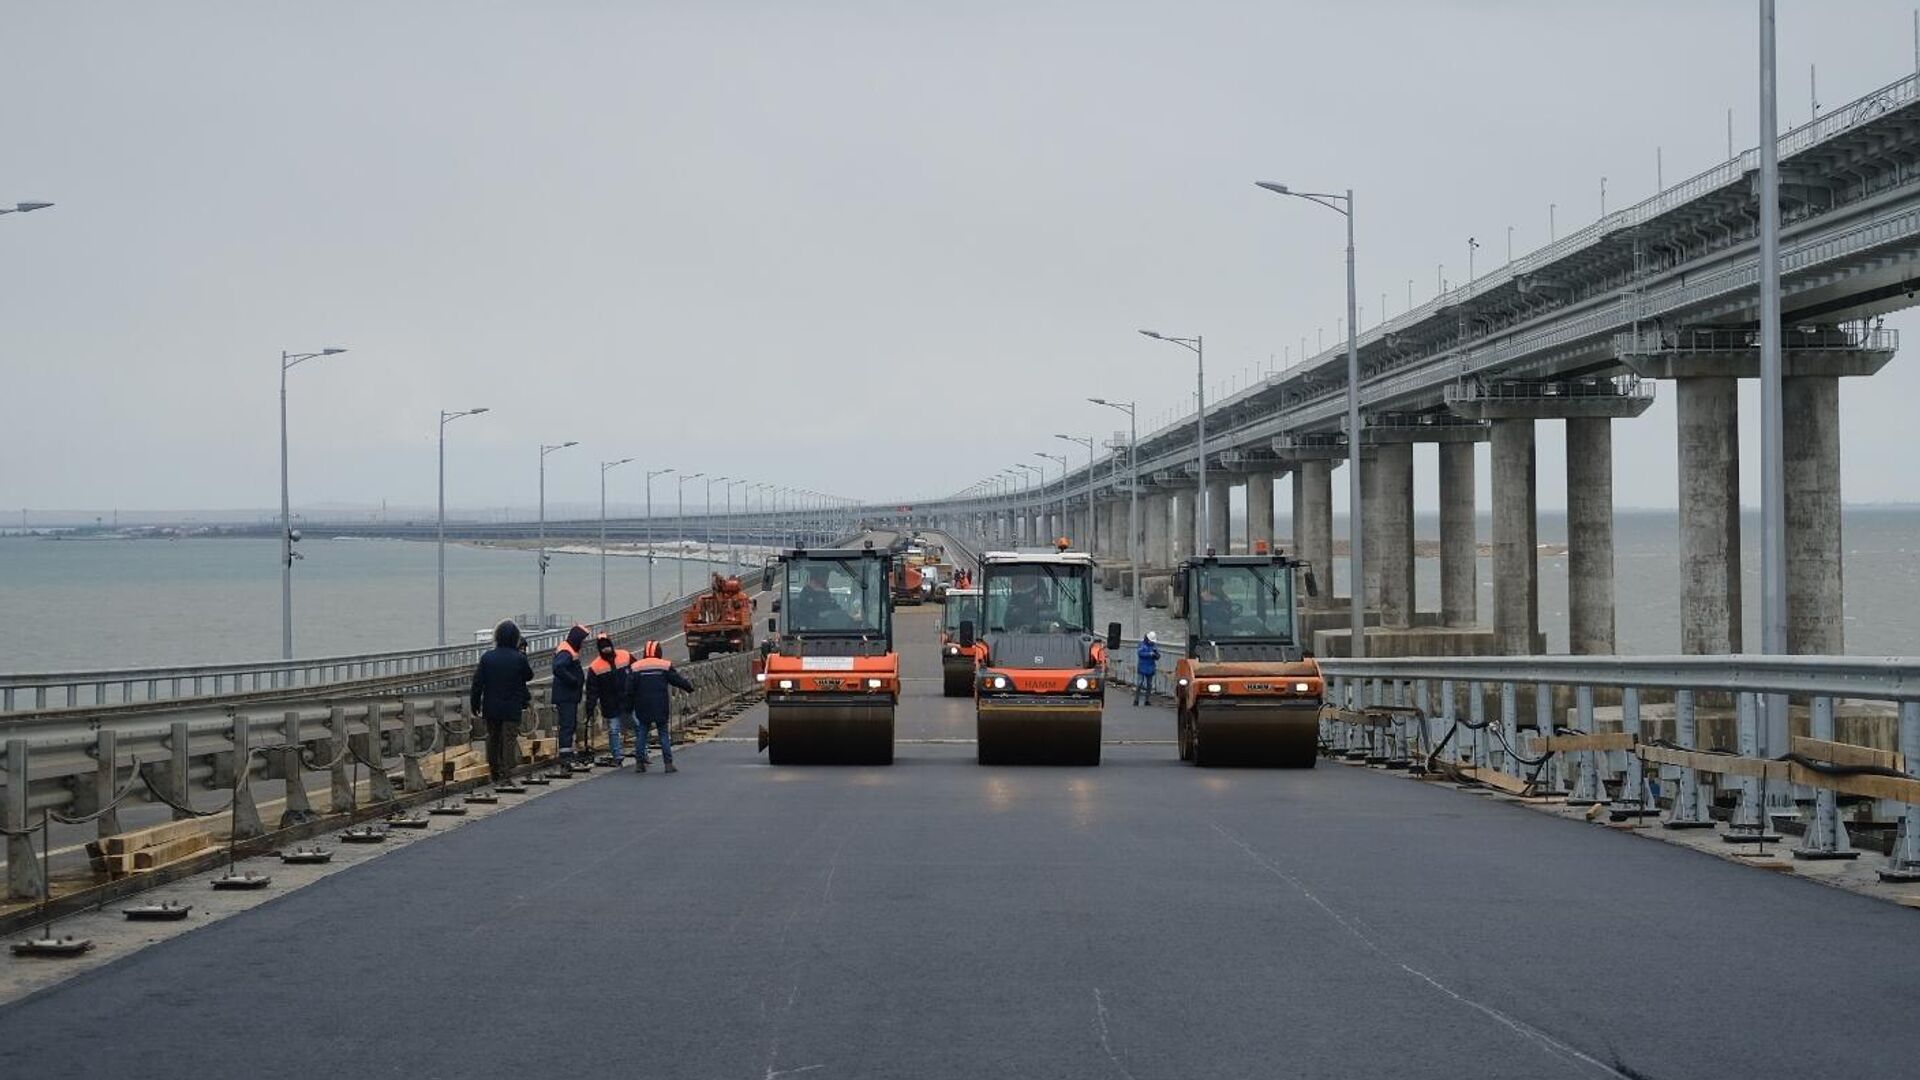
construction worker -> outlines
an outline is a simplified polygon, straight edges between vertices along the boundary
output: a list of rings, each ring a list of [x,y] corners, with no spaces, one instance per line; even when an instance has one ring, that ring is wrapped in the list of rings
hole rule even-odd
[[[829,590],[829,571],[824,567],[817,566],[811,569],[807,580],[800,591],[794,595],[788,617],[795,626],[807,629],[827,629],[841,627],[849,621],[845,610]]]
[[[574,769],[574,741],[580,703],[584,693],[585,673],[578,654],[586,642],[590,632],[585,626],[575,624],[557,647],[552,660],[552,685],[551,696],[558,720],[558,761],[556,772],[570,772]]]
[[[596,637],[596,657],[587,666],[585,684],[586,717],[589,733],[596,711],[607,718],[611,761],[617,768],[622,759],[621,731],[627,708],[627,677],[632,658],[626,650],[616,648],[609,634],[603,632]]]
[[[671,735],[670,687],[691,693],[695,688],[663,655],[660,641],[648,640],[640,657],[633,661],[629,669],[629,700],[634,721],[636,773],[645,773],[648,768],[648,741],[650,729],[657,727],[665,773],[678,772],[674,762]]]
[[[519,723],[522,712],[532,702],[528,685],[533,677],[532,668],[522,648],[523,640],[516,624],[511,620],[503,620],[494,631],[494,648],[483,654],[476,666],[470,689],[470,713],[486,724],[486,753],[491,781],[497,784],[507,779],[517,765]]]
[[[1137,677],[1135,683],[1133,705],[1138,706],[1150,705],[1152,686],[1161,654],[1157,645],[1157,632],[1148,631],[1138,646],[1137,655]]]

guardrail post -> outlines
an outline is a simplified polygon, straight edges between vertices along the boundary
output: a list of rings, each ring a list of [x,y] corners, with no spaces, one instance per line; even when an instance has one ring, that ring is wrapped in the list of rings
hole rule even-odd
[[[1516,776],[1522,768],[1517,755],[1518,730],[1517,725],[1517,686],[1511,682],[1503,682],[1500,687],[1500,716],[1502,743],[1501,750],[1495,760],[1499,763],[1493,767]]]
[[[96,763],[93,811],[101,815],[96,821],[97,834],[101,839],[121,832],[117,808],[111,805],[118,791],[117,774],[117,734],[109,725],[97,729],[94,753]]]
[[[1623,780],[1618,801],[1626,810],[1643,811],[1652,809],[1655,803],[1650,786],[1647,782],[1642,761],[1633,749],[1624,751]],[[1630,687],[1622,690],[1622,732],[1633,737],[1637,745],[1642,732],[1640,689]]]
[[[31,833],[28,828],[29,760],[26,739],[9,739],[6,743],[5,801],[0,804],[0,822],[8,831],[6,838],[7,864],[7,895],[10,900],[35,900],[41,897],[44,884],[39,860],[35,855]]]
[[[1793,858],[1805,860],[1853,859],[1859,852],[1851,847],[1849,838],[1838,811],[1836,791],[1818,787],[1814,792],[1814,807],[1813,816],[1799,844],[1792,851]],[[1810,700],[1810,735],[1815,740],[1832,741],[1834,737],[1834,699],[1820,695]]]
[[[1605,781],[1603,751],[1589,750],[1583,754],[1578,768],[1576,782],[1567,799],[1567,806],[1588,806],[1607,803],[1609,799]],[[1577,718],[1575,727],[1586,734],[1596,734],[1593,722],[1593,696],[1591,687],[1582,685],[1575,688]]]
[[[283,814],[279,824],[283,828],[290,825],[311,820],[316,816],[312,808],[306,785],[304,764],[301,753],[300,715],[298,710],[288,710],[283,715],[281,740],[287,748],[281,752],[281,769],[285,783],[285,797]]]
[[[363,748],[361,755],[369,771],[370,800],[375,803],[389,803],[393,801],[394,795],[390,776],[384,764],[384,756],[381,708],[377,701],[369,701],[365,707],[365,731],[361,736]]]
[[[1706,798],[1696,770],[1682,766],[1677,768],[1676,787],[1667,818],[1662,822],[1663,827],[1673,829],[1708,828],[1714,824],[1708,809]],[[1675,742],[1680,749],[1697,750],[1697,720],[1695,691],[1678,689],[1675,693]]]
[[[1920,805],[1904,803],[1904,809],[1887,865],[1878,872],[1881,880],[1889,882],[1920,882]],[[1903,756],[1905,770],[1910,772],[1920,765],[1920,702],[1901,702],[1899,714],[1898,747]]]
[[[191,736],[189,725],[184,720],[171,723],[167,744],[170,755],[164,771],[157,778],[167,797],[183,807],[192,806],[188,785],[189,756]],[[181,808],[172,808],[171,816],[173,820],[186,820],[194,816]]]
[[[1484,686],[1478,681],[1469,681],[1469,723],[1473,732],[1473,741],[1471,763],[1475,768],[1490,767],[1489,740],[1486,730],[1487,719],[1485,713]]]
[[[426,790],[426,782],[417,756],[423,752],[418,735],[416,705],[412,699],[402,700],[400,711],[402,730],[403,778],[402,787],[405,792],[412,793]]]
[[[1770,833],[1764,800],[1766,785],[1760,777],[1743,776],[1737,778],[1739,799],[1727,832],[1723,838],[1733,842],[1749,842],[1758,843],[1779,839],[1779,835]],[[1738,754],[1750,758],[1758,756],[1759,730],[1757,694],[1742,691],[1736,695]]]
[[[349,736],[345,708],[333,705],[329,711],[328,725],[330,733],[327,755],[331,762],[331,811],[338,813],[349,813],[355,808],[357,793],[354,786],[350,766]]]
[[[231,723],[230,735],[233,745],[232,827],[234,839],[249,839],[263,835],[265,831],[250,786],[252,764],[251,743],[251,721],[249,716],[229,711]]]
[[[1455,738],[1452,744],[1452,759],[1458,762],[1463,748],[1457,734],[1458,725],[1455,687],[1452,680],[1442,680],[1440,684],[1440,717],[1445,730],[1435,732],[1432,748],[1438,748],[1442,740],[1447,738],[1448,733],[1455,733]]]

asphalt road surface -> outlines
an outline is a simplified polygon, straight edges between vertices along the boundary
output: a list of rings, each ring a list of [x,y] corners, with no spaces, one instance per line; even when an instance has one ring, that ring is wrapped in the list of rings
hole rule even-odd
[[[1920,1056],[1920,913],[1442,787],[1333,764],[1306,771],[1195,770],[1174,760],[1171,714],[1110,700],[1106,759],[1098,769],[979,768],[968,738],[972,703],[940,698],[930,607],[900,613],[907,681],[894,767],[771,769],[754,752],[755,709],[731,725],[728,740],[686,750],[679,775],[609,773],[313,884],[259,908],[149,948],[0,1011],[0,1060],[8,1077],[490,1077],[829,1078],[1574,1077],[1735,1078],[1912,1075]]]

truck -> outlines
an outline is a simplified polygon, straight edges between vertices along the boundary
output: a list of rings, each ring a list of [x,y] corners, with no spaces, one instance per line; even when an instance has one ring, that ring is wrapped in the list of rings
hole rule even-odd
[[[697,595],[683,614],[682,620],[686,646],[691,662],[700,662],[716,654],[748,651],[754,647],[753,623],[756,606],[754,599],[745,592],[738,578],[714,573],[710,589]]]
[[[960,645],[974,653],[978,668],[975,680],[977,758],[980,764],[1038,764],[1099,765],[1108,649],[1118,648],[1121,626],[1110,623],[1105,640],[1093,634],[1094,561],[1087,553],[1062,550],[1054,552],[993,552],[982,556],[980,568],[981,621],[959,623]]]
[[[1325,682],[1316,660],[1300,641],[1297,584],[1314,596],[1315,585],[1310,566],[1281,554],[1235,556],[1210,555],[1187,559],[1176,569],[1175,591],[1185,599],[1188,631],[1185,654],[1175,668],[1175,686],[1179,758],[1195,765],[1310,767],[1315,764]]]
[[[778,554],[767,578],[778,583],[758,674],[766,693],[767,721],[759,730],[759,745],[773,765],[818,764],[884,765],[893,762],[895,715],[900,688],[899,659],[893,644],[892,604],[888,591],[890,555],[869,545],[861,548],[795,549]]]

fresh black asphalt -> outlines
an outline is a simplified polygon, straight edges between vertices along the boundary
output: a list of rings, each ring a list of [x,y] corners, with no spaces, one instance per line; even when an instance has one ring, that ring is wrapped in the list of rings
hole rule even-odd
[[[1172,745],[1112,745],[1098,769],[979,768],[968,745],[904,741],[894,767],[772,769],[743,740],[687,749],[679,776],[607,774],[338,875],[0,1009],[0,1075],[10,1077],[453,1077],[845,1078],[1578,1077],[1735,1078],[1914,1075],[1920,1043],[1920,912],[1432,785],[1337,765],[1290,772],[1193,769],[1176,763]],[[972,704],[940,699],[929,609],[900,615],[909,682],[898,732],[903,741],[967,738]],[[1171,739],[1169,711],[1131,709],[1117,692],[1109,702],[1110,740]],[[758,709],[726,733],[751,737]]]

